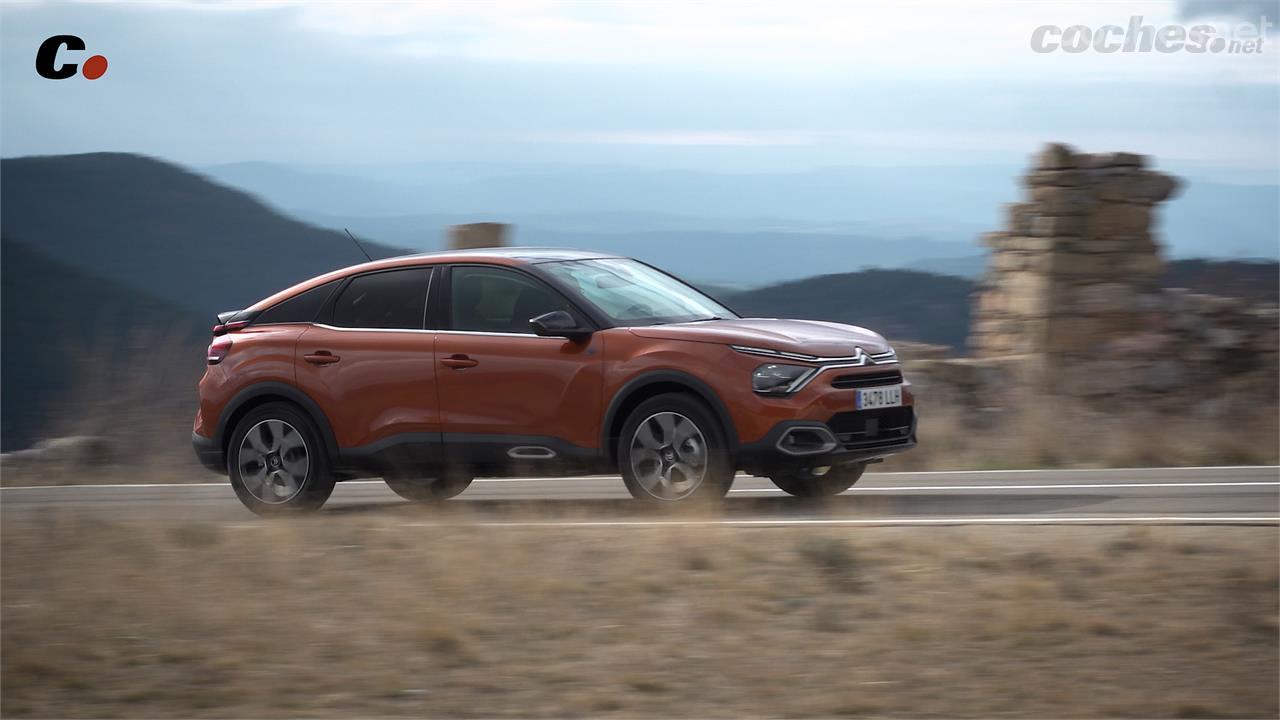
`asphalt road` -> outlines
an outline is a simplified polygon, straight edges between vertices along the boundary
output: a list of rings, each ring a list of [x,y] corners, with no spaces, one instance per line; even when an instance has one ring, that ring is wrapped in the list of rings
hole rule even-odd
[[[416,506],[400,499],[378,480],[340,483],[321,514],[380,513],[422,523],[481,522],[505,525],[540,524],[574,525],[725,524],[758,525],[1067,524],[1280,524],[1280,466],[1257,467],[889,473],[869,473],[844,495],[818,502],[790,498],[764,479],[739,476],[720,513],[692,515],[631,501],[618,477],[479,479],[457,499],[438,506]],[[252,520],[254,516],[242,507],[227,484],[138,484],[3,488],[0,492],[0,518],[9,521],[55,511],[112,519]]]

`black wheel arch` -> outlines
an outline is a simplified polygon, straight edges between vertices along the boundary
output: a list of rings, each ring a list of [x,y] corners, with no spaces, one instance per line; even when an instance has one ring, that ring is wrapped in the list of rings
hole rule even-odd
[[[220,416],[214,440],[215,447],[221,448],[225,458],[228,443],[238,421],[254,408],[270,402],[281,401],[296,405],[311,418],[319,429],[328,457],[336,463],[338,456],[336,437],[326,416],[318,404],[306,394],[294,386],[279,381],[266,381],[251,385],[238,392],[227,404]]]
[[[601,454],[611,467],[617,464],[617,440],[621,433],[621,429],[632,409],[651,397],[669,392],[682,392],[698,398],[708,406],[719,423],[731,453],[735,458],[739,445],[739,437],[727,406],[707,383],[687,372],[676,370],[654,370],[643,373],[624,384],[613,396],[605,412],[601,435]]]

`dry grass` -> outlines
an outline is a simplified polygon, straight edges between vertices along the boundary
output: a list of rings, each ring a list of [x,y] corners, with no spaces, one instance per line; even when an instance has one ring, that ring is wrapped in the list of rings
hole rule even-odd
[[[207,338],[192,338],[188,328],[138,327],[120,336],[105,335],[86,347],[70,345],[64,351],[79,362],[76,377],[50,405],[46,422],[38,429],[42,437],[92,436],[103,439],[110,450],[109,462],[89,467],[76,461],[57,458],[49,462],[7,462],[0,470],[0,484],[7,486],[126,482],[204,482],[220,479],[197,464],[191,449],[190,435],[198,400],[196,385],[204,369],[203,349]]]
[[[1273,402],[1239,398],[1207,417],[1185,410],[1127,405],[1106,410],[1088,408],[1065,398],[1020,394],[1008,406],[984,410],[962,409],[943,404],[929,404],[926,398],[920,410],[919,447],[889,460],[882,470],[972,470],[1034,468],[1268,465],[1280,463],[1280,411]]]
[[[207,338],[193,339],[182,330],[135,329],[126,345],[111,352],[98,351],[87,355],[76,386],[69,389],[63,411],[53,425],[58,435],[92,435],[106,438],[114,450],[115,463],[102,469],[119,477],[135,474],[157,478],[156,482],[207,481],[217,477],[201,469],[195,460],[190,445],[190,434],[198,403],[197,384],[205,368],[204,353]],[[94,361],[95,356],[112,355],[113,361]]]
[[[2,702],[5,717],[594,716],[755,716],[1276,717],[1277,711],[1278,539],[1276,528],[1118,528],[750,529],[723,527],[587,529],[417,525],[386,515],[227,524],[97,523],[59,514],[3,526]]]

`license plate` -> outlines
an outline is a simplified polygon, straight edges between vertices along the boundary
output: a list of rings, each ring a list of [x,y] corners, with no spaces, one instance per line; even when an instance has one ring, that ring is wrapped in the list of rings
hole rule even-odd
[[[855,406],[858,410],[902,406],[902,389],[901,385],[856,390]]]

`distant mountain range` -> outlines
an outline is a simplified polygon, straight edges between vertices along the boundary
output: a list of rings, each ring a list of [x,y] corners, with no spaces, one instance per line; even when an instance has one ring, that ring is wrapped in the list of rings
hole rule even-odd
[[[901,235],[937,232],[933,240],[969,244],[977,231],[1000,218],[999,202],[1016,199],[1016,169],[1002,166],[936,167],[831,167],[792,172],[723,174],[702,171],[611,165],[465,163],[307,167],[268,163],[231,163],[197,168],[215,179],[257,193],[273,204],[299,214],[323,213],[344,217],[448,216],[503,215],[500,219],[558,229],[617,231],[667,230],[818,229],[835,225]],[[584,224],[590,217],[605,220],[601,225]]]
[[[892,339],[913,340],[948,345],[963,351],[969,326],[970,296],[975,283],[963,278],[912,271],[874,269],[861,272],[818,276],[729,295],[722,298],[734,311],[751,316],[782,317],[835,321],[869,327]]]
[[[350,227],[391,245],[436,250],[444,225],[482,220],[513,222],[520,243],[616,248],[706,281],[763,283],[875,267],[934,270],[930,263],[956,263],[950,274],[973,275],[973,259],[982,252],[975,239],[983,232],[1001,228],[1003,204],[1021,198],[1017,178],[1026,168],[1008,165],[865,167],[831,167],[789,172],[726,173],[608,165],[464,163],[309,167],[264,163],[239,163],[202,167],[210,176],[259,195],[303,220],[327,227]],[[1280,190],[1276,184],[1224,184],[1191,172],[1184,174],[1184,191],[1160,210],[1160,228],[1171,257],[1279,258]],[[689,248],[713,248],[715,262],[708,266],[704,257]]]
[[[985,271],[987,260],[987,254],[976,254],[960,257],[936,258],[926,258],[914,261],[909,265],[908,269],[924,272],[961,277],[971,279],[979,279]]]
[[[3,234],[0,339],[3,355],[0,401],[0,449],[21,447],[55,429],[62,412],[74,409],[80,387],[89,382],[88,373],[108,378],[120,370],[121,350],[164,338],[190,337],[192,369],[197,369],[216,311],[243,307],[302,279],[364,259],[342,232],[319,228],[283,216],[243,192],[228,188],[170,164],[140,156],[106,153],[87,155],[21,158],[0,160],[0,230]],[[176,375],[185,379],[173,392],[191,393],[190,373]],[[401,252],[370,243],[369,252],[385,256]],[[131,372],[150,372],[153,368],[133,368]]]
[[[1166,287],[1190,289],[1194,292],[1232,297],[1239,297],[1271,305],[1280,304],[1280,263],[1272,261],[1231,261],[1196,259],[1186,259],[1169,262],[1161,283]]]
[[[946,345],[964,353],[969,329],[971,300],[978,283],[967,278],[915,271],[874,269],[860,272],[819,276],[740,292],[713,287],[706,290],[743,314],[827,320],[868,326],[893,339],[911,340]],[[1280,263],[1273,261],[1231,261],[1187,259],[1170,262],[1162,282],[1165,287],[1186,288],[1194,292],[1240,297],[1272,305],[1280,304]]]
[[[51,259],[117,283],[145,290],[155,297],[211,318],[217,311],[241,308],[275,291],[315,275],[363,260],[363,256],[341,230],[319,228],[284,216],[243,191],[223,186],[175,165],[147,157],[115,152],[79,155],[17,158],[0,160],[2,219],[4,235],[34,248]],[[404,252],[370,243],[365,246],[371,254],[385,256]]]
[[[0,161],[2,311],[0,344],[4,349],[0,444],[5,450],[25,445],[47,431],[86,371],[83,358],[109,356],[112,343],[133,342],[135,329],[189,331],[193,345],[204,344],[214,312],[242,307],[293,283],[364,259],[343,232],[295,220],[251,195],[163,161],[128,154],[101,154],[21,158]],[[851,226],[833,222],[824,232],[771,226],[754,232],[746,221],[733,221],[728,231],[690,224],[688,231],[664,231],[637,221],[638,229],[607,233],[590,231],[591,224],[619,220],[620,215],[576,215],[578,225],[557,235],[562,243],[642,256],[697,282],[745,314],[834,320],[869,326],[895,338],[962,346],[968,331],[972,279],[905,269],[857,269],[904,260],[891,252],[907,241],[887,241],[854,233]],[[1221,294],[1240,294],[1276,302],[1278,264],[1190,260],[1172,263],[1166,283]],[[978,264],[972,248],[956,245],[964,253],[941,260],[969,273]],[[385,256],[401,252],[389,246],[365,242],[371,254]],[[516,241],[548,240],[520,226]],[[847,272],[812,272],[813,261],[830,270],[853,269]],[[776,283],[797,273],[817,276]],[[671,216],[660,223],[694,221]],[[198,347],[191,355],[198,371]],[[191,392],[187,383],[174,392]]]
[[[164,337],[192,343],[191,363],[200,363],[199,343],[207,337],[210,321],[205,315],[163,300],[145,290],[102,278],[67,263],[56,261],[8,236],[6,212],[4,237],[0,241],[0,344],[4,352],[0,370],[0,450],[24,447],[55,428],[62,411],[74,415],[86,398],[77,396],[82,384],[93,382],[86,373],[111,378],[118,369],[118,358],[139,342],[156,343]],[[133,332],[148,331],[152,336],[138,339]]]
[[[1277,286],[1280,282],[1280,274],[1276,270],[1276,262],[1263,260],[1211,260],[1200,258],[1169,260],[1163,282],[1166,287],[1182,287],[1205,293],[1249,298],[1272,303],[1277,303]],[[913,262],[909,269],[935,274],[956,276],[976,280],[980,279],[985,271],[987,255],[974,255],[960,258],[930,258]]]
[[[995,166],[941,169],[923,179],[910,168],[825,168],[802,172],[725,174],[609,165],[503,164],[464,163],[304,168],[268,163],[237,163],[202,168],[212,177],[255,192],[311,223],[332,227],[348,227],[392,245],[436,250],[447,225],[483,220],[511,222],[518,244],[580,247],[624,253],[706,282],[759,285],[821,273],[854,271],[869,267],[906,267],[919,258],[967,258],[981,251],[973,240],[1000,216],[999,202],[1013,198],[1012,169]],[[922,193],[931,199],[905,211],[902,204],[919,200]],[[934,190],[946,184],[953,191],[940,197]]]
[[[968,242],[948,242],[908,236],[853,223],[833,223],[817,226],[761,218],[759,226],[749,227],[739,221],[719,223],[705,219],[670,216],[644,217],[626,213],[615,214],[511,217],[496,213],[475,215],[344,216],[302,212],[308,222],[333,227],[345,227],[388,244],[432,250],[441,249],[441,240],[448,225],[479,220],[504,220],[513,223],[513,242],[521,245],[582,248],[628,255],[663,267],[681,275],[710,281],[756,285],[808,276],[825,269],[856,270],[866,267],[902,267],[921,253],[933,258],[968,258],[980,249]]]

